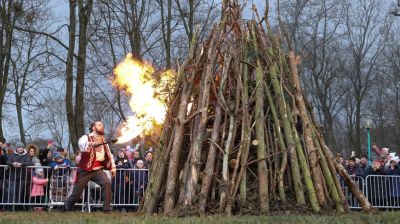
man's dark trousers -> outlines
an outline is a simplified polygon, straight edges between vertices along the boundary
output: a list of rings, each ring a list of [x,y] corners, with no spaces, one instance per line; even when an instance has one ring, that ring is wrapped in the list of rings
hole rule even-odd
[[[78,171],[78,176],[77,183],[75,183],[72,193],[66,201],[64,206],[67,211],[71,210],[75,203],[78,201],[89,181],[92,181],[101,186],[104,197],[103,206],[103,211],[110,211],[111,195],[112,194],[111,189],[111,183],[105,172],[101,169],[93,171],[86,171],[79,168]]]

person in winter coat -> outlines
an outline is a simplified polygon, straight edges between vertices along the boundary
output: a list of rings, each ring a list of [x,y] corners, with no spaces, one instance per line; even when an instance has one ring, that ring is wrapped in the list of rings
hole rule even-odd
[[[365,173],[367,177],[366,180],[367,189],[368,193],[368,198],[372,205],[374,206],[378,206],[383,204],[387,199],[387,187],[386,178],[382,175],[385,175],[385,171],[383,167],[382,166],[382,161],[378,160],[375,160],[371,166],[367,168]]]
[[[65,180],[66,182],[69,176],[69,170],[72,165],[70,160],[64,158],[64,156],[59,152],[54,152],[54,159],[50,164],[50,166],[53,170],[53,175],[62,176],[66,177],[65,178]]]
[[[115,177],[113,177],[112,183],[114,191],[114,200],[116,204],[123,204],[127,203],[128,195],[129,195],[127,191],[129,189],[127,184],[127,180],[129,180],[127,174],[128,171],[126,169],[132,168],[132,165],[124,151],[120,150],[117,157],[116,158],[115,162],[116,168],[116,173]],[[126,208],[122,206],[121,211],[122,212],[126,212]]]
[[[49,149],[45,148],[46,149],[41,149],[40,148],[38,157],[42,166],[49,166],[49,165],[53,160],[52,156],[52,152]]]
[[[138,160],[143,160],[142,156],[141,155],[139,150],[137,150],[133,151],[133,153],[132,157],[133,157],[132,161],[132,165],[135,166]]]
[[[145,168],[144,163],[142,160],[138,160],[135,167],[135,170],[133,170],[133,174],[132,174],[134,181],[133,188],[135,199],[134,198],[134,203],[138,204],[143,196],[148,183],[148,169]]]
[[[145,155],[145,166],[147,169],[151,169],[151,167],[153,159],[153,153],[149,151],[147,151]]]
[[[3,184],[8,178],[8,174],[7,169],[5,166],[7,163],[7,154],[5,149],[2,145],[0,148],[0,201],[3,201],[3,193],[2,193],[4,189],[3,188]]]
[[[6,165],[7,159],[7,153],[5,148],[2,142],[0,142],[0,165]]]
[[[35,175],[32,176],[32,181],[31,198],[31,202],[34,203],[44,203],[45,187],[45,185],[47,185],[49,181],[48,178],[45,178],[44,172],[43,168],[39,167],[38,166],[35,170]]]
[[[28,153],[32,163],[33,164],[36,166],[41,166],[40,160],[38,158],[39,153],[39,149],[36,145],[32,144],[30,144],[26,146]]]
[[[360,162],[359,165],[360,167],[364,173],[365,175],[365,171],[368,166],[368,157],[366,155],[362,155],[360,158]]]
[[[10,168],[9,169],[9,187],[7,195],[9,203],[20,203],[24,201],[27,192],[30,192],[26,188],[26,178],[27,176],[26,167],[33,165],[30,158],[27,153],[22,143],[17,143],[15,146],[15,153],[8,157],[7,164]]]
[[[400,173],[400,169],[398,165],[398,162],[394,160],[390,160],[389,165],[385,170],[386,175],[388,175],[387,182],[388,188],[388,192],[391,200],[389,200],[392,206],[399,206],[400,204],[400,178],[399,180]],[[390,176],[397,176],[395,177],[388,177]]]
[[[359,164],[356,163],[356,159],[353,157],[349,159],[349,164],[345,167],[348,174],[353,177],[359,176],[360,177],[364,177],[364,173],[362,169],[360,168]]]

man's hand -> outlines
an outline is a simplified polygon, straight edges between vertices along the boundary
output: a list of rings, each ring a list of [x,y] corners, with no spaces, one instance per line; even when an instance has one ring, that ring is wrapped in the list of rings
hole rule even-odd
[[[112,177],[115,177],[116,175],[116,169],[114,167],[111,171]]]
[[[88,146],[92,148],[98,147],[97,146],[96,142],[90,142],[89,141]]]

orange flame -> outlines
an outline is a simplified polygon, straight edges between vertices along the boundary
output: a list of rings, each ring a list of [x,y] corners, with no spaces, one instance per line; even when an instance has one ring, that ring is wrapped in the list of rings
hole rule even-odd
[[[128,54],[124,60],[119,64],[118,64],[114,70],[115,77],[114,84],[121,88],[123,88],[130,96],[129,104],[132,110],[136,114],[128,117],[126,122],[124,122],[121,131],[121,135],[118,139],[117,143],[125,143],[140,135],[147,134],[145,135],[151,134],[155,126],[160,126],[165,119],[166,109],[164,104],[165,100],[159,90],[161,87],[157,86],[155,81],[152,76],[155,70],[150,64],[134,59],[131,54]],[[162,78],[164,73],[162,73],[160,79]]]

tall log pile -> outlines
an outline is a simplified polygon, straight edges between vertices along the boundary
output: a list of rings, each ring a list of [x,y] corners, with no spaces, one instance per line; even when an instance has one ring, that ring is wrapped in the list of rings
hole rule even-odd
[[[148,213],[158,212],[168,214],[173,214],[178,212],[213,213],[217,212],[227,214],[254,212],[265,214],[272,210],[293,209],[311,209],[314,213],[326,210],[335,210],[340,213],[348,211],[347,200],[343,194],[337,173],[341,175],[362,204],[364,210],[370,210],[371,206],[348,175],[333,157],[324,140],[303,94],[297,67],[299,60],[291,50],[285,50],[282,35],[274,34],[269,27],[268,20],[264,19],[264,25],[258,19],[246,21],[241,18],[240,6],[231,3],[220,23],[213,26],[209,37],[201,47],[197,47],[196,40],[192,40],[189,56],[179,69],[176,84],[174,98],[169,108],[160,141],[160,148],[156,151],[149,183],[141,208]]]

